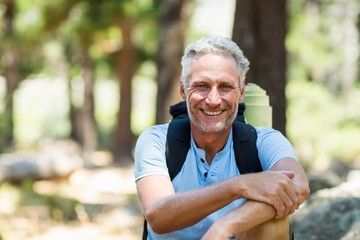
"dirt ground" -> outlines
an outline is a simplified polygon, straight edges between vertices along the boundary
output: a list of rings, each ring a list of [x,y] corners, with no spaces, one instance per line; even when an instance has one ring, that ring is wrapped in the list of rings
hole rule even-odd
[[[18,189],[13,187],[3,186],[0,192],[0,240],[14,240],[18,239],[25,240],[77,240],[81,239],[92,240],[111,240],[115,239],[130,240],[140,239],[143,219],[138,203],[133,175],[133,166],[125,168],[115,167],[107,167],[95,169],[82,169],[74,172],[69,178],[60,180],[45,180],[33,182],[32,189],[29,194],[24,186]]]

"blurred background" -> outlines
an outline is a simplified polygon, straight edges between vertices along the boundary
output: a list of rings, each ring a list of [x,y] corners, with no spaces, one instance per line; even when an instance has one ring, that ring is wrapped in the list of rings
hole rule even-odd
[[[184,47],[190,42],[202,36],[219,35],[231,38],[237,43],[251,62],[246,82],[257,84],[267,91],[273,111],[273,125],[290,139],[298,157],[311,179],[319,175],[326,184],[319,188],[335,187],[346,181],[349,172],[360,168],[360,91],[359,58],[360,2],[356,0],[278,0],[274,1],[256,0],[148,0],[0,0],[0,239],[140,239],[142,217],[137,201],[133,176],[133,149],[138,135],[148,126],[169,121],[168,107],[180,100],[178,89],[180,62]],[[313,239],[322,239],[315,234]],[[360,219],[360,212],[355,218]]]

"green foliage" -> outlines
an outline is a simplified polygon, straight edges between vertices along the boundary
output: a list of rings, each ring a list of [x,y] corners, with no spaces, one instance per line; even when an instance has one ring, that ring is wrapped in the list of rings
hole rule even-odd
[[[296,74],[302,74],[302,76],[295,76],[295,78],[301,77],[303,79],[307,79],[316,82],[321,82],[326,83],[330,75],[334,74],[335,69],[339,69],[341,65],[342,54],[342,49],[338,47],[329,35],[331,30],[335,26],[336,19],[328,17],[324,18],[324,16],[317,12],[316,6],[308,6],[305,4],[301,7],[307,9],[307,11],[297,11],[291,19],[291,27],[286,42],[287,49],[290,53],[289,57],[290,65],[289,64],[290,70],[297,71]],[[294,80],[294,75],[290,77]]]
[[[26,179],[16,185],[8,183],[3,183],[0,187],[1,206],[0,209],[1,213],[6,212],[9,214],[14,214],[19,211],[23,207],[41,206],[40,205],[46,206],[49,216],[53,219],[57,221],[67,221],[77,219],[77,215],[75,209],[79,202],[71,198],[67,198],[58,194],[50,195],[52,194],[40,194],[34,191],[34,185],[35,181],[31,179]]]
[[[0,34],[1,39],[0,44],[0,53],[3,53],[7,49],[11,49],[17,56],[21,56],[18,67],[17,72],[19,76],[19,81],[25,78],[29,75],[40,70],[43,65],[40,44],[44,39],[38,37],[42,29],[43,20],[41,17],[39,6],[35,4],[32,4],[27,1],[15,1],[15,9],[13,23],[13,28],[11,33],[6,33]],[[0,70],[5,67],[0,62]],[[0,18],[5,17],[1,13]],[[6,26],[0,26],[3,28]],[[0,31],[4,29],[0,29]]]
[[[16,1],[17,5],[15,17],[15,29],[17,36],[21,36],[21,39],[19,39],[22,43],[27,42],[37,42],[41,41],[38,34],[41,32],[44,24],[44,20],[41,13],[41,9],[38,4],[33,1],[27,1],[19,0],[21,1]]]
[[[40,194],[34,191],[34,185],[35,181],[31,179],[27,179],[22,181],[20,186],[21,194],[19,206],[30,206],[43,205],[47,207],[49,215],[51,218],[57,221],[65,221],[73,220],[77,219],[77,214],[75,210],[76,206],[79,204],[77,200],[63,196],[59,194]]]
[[[288,52],[288,83],[286,91],[288,101],[287,124],[287,132],[294,146],[298,156],[304,163],[308,169],[324,169],[335,159],[351,163],[357,160],[360,155],[360,141],[359,137],[360,127],[360,112],[359,108],[360,100],[360,89],[355,85],[356,75],[356,54],[359,48],[358,43],[351,40],[354,37],[358,11],[360,4],[354,1],[301,1],[293,0],[289,2],[290,14],[289,33],[286,40],[286,44]]]
[[[126,0],[122,1],[112,0],[107,1],[85,0],[56,0],[52,1],[42,0],[15,0],[16,8],[14,14],[14,35],[5,38],[2,31],[4,26],[1,20],[0,25],[0,54],[4,48],[14,48],[21,57],[18,67],[19,80],[28,79],[23,84],[19,83],[19,89],[16,90],[14,116],[15,126],[14,133],[17,146],[35,145],[41,138],[48,137],[60,138],[67,137],[70,132],[70,122],[68,121],[69,101],[77,108],[81,107],[83,100],[81,77],[82,71],[82,50],[89,50],[94,77],[99,81],[105,79],[116,80],[115,55],[122,47],[122,40],[121,21],[130,20],[135,24],[135,29],[132,37],[138,57],[139,66],[146,61],[155,59],[158,42],[158,30],[157,21],[159,10],[159,1],[147,0]],[[119,101],[118,96],[112,97],[108,94],[101,94],[95,98],[96,103],[95,114],[98,121],[101,140],[108,142],[111,138],[111,133],[115,124]],[[0,119],[0,129],[6,129],[6,123]],[[4,12],[4,5],[0,2],[0,17]],[[118,95],[118,85],[114,84],[112,89]],[[104,96],[113,104],[104,105]],[[66,80],[70,81],[70,88],[68,93]],[[143,74],[148,81],[149,72]],[[2,61],[0,61],[0,71],[2,68]],[[58,91],[53,88],[56,84]],[[151,77],[156,77],[152,72]],[[140,124],[134,123],[135,127]],[[105,143],[101,146],[109,144]]]
[[[299,158],[303,161],[307,168],[324,168],[328,166],[332,160],[339,159],[350,164],[357,160],[360,155],[360,110],[358,107],[360,104],[360,90],[355,88],[350,95],[354,98],[344,99],[339,97],[330,92],[327,88],[320,84],[302,81],[290,81],[287,87],[287,92],[289,108],[287,114],[288,121],[287,128],[288,135],[292,141]]]
[[[39,72],[45,74],[43,83],[46,89],[38,90],[35,78],[30,77],[29,81],[34,81],[33,87],[28,82],[21,85],[16,94],[16,103],[15,118],[17,139],[27,143],[35,143],[43,137],[55,137],[62,138],[68,136],[70,128],[67,118],[69,100],[65,82],[51,81],[51,78],[61,77],[71,81],[71,94],[73,103],[78,107],[84,98],[81,92],[81,49],[88,46],[95,76],[97,80],[95,94],[95,114],[100,132],[101,146],[108,146],[116,119],[119,98],[118,93],[118,86],[115,82],[115,55],[122,47],[122,32],[120,26],[121,21],[131,21],[135,27],[132,37],[137,52],[138,66],[133,88],[134,95],[133,100],[132,129],[136,135],[149,124],[155,112],[152,100],[155,99],[156,89],[155,85],[156,69],[154,63],[157,51],[159,34],[158,22],[160,1],[150,0],[121,1],[115,0],[104,1],[88,0],[42,0],[38,1],[16,0],[17,8],[15,20],[15,35],[4,37],[3,22],[0,22],[0,50],[11,47],[17,50],[22,57],[19,67],[20,78],[24,79],[31,75],[39,80]],[[352,47],[358,52],[358,46],[353,46],[346,34],[354,27],[358,27],[359,13],[356,17],[351,9],[359,8],[360,4],[355,1],[324,1],[290,0],[289,5],[289,30],[286,42],[288,53],[288,86],[286,90],[288,99],[288,134],[295,147],[300,159],[311,165],[315,162],[320,165],[336,158],[350,162],[359,157],[358,139],[360,126],[359,99],[359,87],[354,81],[360,77],[348,77],[349,73],[355,75],[358,64],[351,53]],[[7,128],[1,115],[0,120],[0,129]],[[61,95],[53,93],[52,85],[56,85]],[[0,17],[5,12],[0,2]]]

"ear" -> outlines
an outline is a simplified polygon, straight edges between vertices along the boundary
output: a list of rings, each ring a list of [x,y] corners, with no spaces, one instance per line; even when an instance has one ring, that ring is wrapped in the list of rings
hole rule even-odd
[[[180,82],[180,94],[183,100],[186,101],[185,87],[182,82],[181,84]]]
[[[242,86],[241,84],[240,91],[239,102],[243,102],[243,101],[245,97],[245,91],[246,93],[245,88],[245,81],[243,81]]]

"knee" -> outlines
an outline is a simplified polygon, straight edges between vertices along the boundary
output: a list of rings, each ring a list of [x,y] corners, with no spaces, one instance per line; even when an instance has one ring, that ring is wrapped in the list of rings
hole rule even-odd
[[[289,238],[290,224],[288,217],[284,217],[286,218],[279,219],[275,219],[268,221],[253,228],[244,233],[240,236],[239,236],[238,240],[266,240],[270,239],[283,240],[288,240]]]

